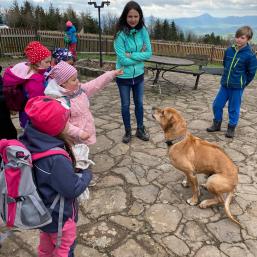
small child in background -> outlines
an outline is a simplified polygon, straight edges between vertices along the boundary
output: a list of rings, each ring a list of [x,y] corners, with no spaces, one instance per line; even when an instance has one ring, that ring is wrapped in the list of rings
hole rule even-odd
[[[38,96],[43,96],[45,88],[45,79],[44,74],[50,65],[51,61],[51,52],[44,46],[40,42],[36,41],[31,41],[26,47],[24,51],[28,61],[19,63],[13,66],[8,67],[5,71],[3,78],[5,85],[14,84],[18,84],[16,85],[22,84],[25,97],[27,100],[33,97]],[[19,113],[20,124],[22,128],[24,128],[28,120],[26,113],[22,109]]]
[[[64,61],[71,65],[73,65],[75,61],[73,54],[66,48],[55,48],[52,54],[52,59],[51,66],[55,66],[57,64],[61,61]]]
[[[77,54],[76,50],[77,42],[78,39],[77,38],[76,28],[75,27],[71,21],[67,21],[66,24],[65,36],[68,40],[65,42],[68,46],[69,51],[73,54],[74,58],[74,61],[77,61]]]
[[[81,158],[88,157],[88,150],[87,146],[96,143],[96,133],[93,116],[90,110],[89,97],[90,97],[103,88],[117,76],[122,74],[123,70],[117,70],[109,71],[98,77],[97,78],[86,83],[80,83],[77,77],[77,71],[74,67],[63,61],[62,61],[51,69],[50,75],[53,79],[49,83],[45,90],[45,94],[61,100],[71,107],[71,113],[69,121],[66,126],[64,133],[69,137],[71,146],[72,144],[76,161],[83,163]],[[87,159],[83,164],[88,165]]]

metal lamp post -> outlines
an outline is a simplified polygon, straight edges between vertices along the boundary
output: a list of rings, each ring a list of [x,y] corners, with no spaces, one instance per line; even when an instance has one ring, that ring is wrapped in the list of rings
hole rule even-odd
[[[108,1],[102,1],[100,5],[96,5],[98,4],[94,1],[89,0],[91,1],[87,3],[90,5],[94,5],[94,7],[98,9],[98,16],[99,32],[99,39],[100,49],[99,53],[100,57],[100,67],[104,66],[103,65],[102,54],[102,50],[101,33],[101,25],[100,12],[101,8],[104,8],[105,3],[108,7],[110,5],[110,1],[106,0]]]

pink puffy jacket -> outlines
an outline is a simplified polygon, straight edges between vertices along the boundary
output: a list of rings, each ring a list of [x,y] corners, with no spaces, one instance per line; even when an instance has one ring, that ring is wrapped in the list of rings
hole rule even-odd
[[[87,145],[94,144],[96,141],[96,133],[94,121],[90,108],[89,98],[98,91],[105,87],[110,82],[115,78],[115,71],[109,71],[93,80],[86,83],[81,83],[79,89],[71,95],[67,95],[64,89],[56,83],[54,79],[50,81],[45,90],[45,94],[59,99],[69,105],[71,109],[71,116],[67,124],[66,129],[66,133],[73,139],[74,143],[84,143]],[[87,140],[83,141],[80,138],[81,132],[84,131],[89,132],[90,136]]]

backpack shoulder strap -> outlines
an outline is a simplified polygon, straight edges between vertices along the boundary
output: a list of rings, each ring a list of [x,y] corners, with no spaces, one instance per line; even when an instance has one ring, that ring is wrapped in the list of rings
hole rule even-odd
[[[64,149],[57,147],[55,148],[53,148],[43,152],[37,153],[32,154],[32,161],[36,161],[37,160],[48,156],[57,155],[62,155],[69,159],[70,161],[71,159],[68,153]]]
[[[56,248],[58,248],[59,247],[61,243],[62,233],[62,228],[64,209],[64,197],[59,194],[58,193],[54,200],[49,209],[51,214],[53,210],[58,202],[60,201],[59,211],[58,220],[58,228],[57,237]],[[70,160],[72,160],[71,159],[68,153],[64,149],[57,147],[56,147],[43,152],[39,153],[32,154],[32,160],[35,161],[42,158],[53,155],[63,155]]]

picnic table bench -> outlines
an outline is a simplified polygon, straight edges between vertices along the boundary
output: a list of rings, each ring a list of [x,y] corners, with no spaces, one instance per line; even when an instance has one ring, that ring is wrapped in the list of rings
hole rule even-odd
[[[224,69],[223,67],[203,67],[204,72],[207,74],[217,75],[221,76],[223,75]]]
[[[146,68],[154,73],[156,71],[155,79],[154,80],[153,84],[157,83],[159,79],[159,75],[161,74],[162,78],[167,81],[171,82],[164,77],[165,73],[170,72],[174,72],[187,74],[191,74],[196,77],[194,88],[196,90],[198,86],[199,80],[201,75],[205,73],[205,72],[202,68],[207,65],[208,61],[208,56],[202,55],[188,55],[184,58],[171,57],[157,56],[152,56],[147,62],[153,63],[156,65],[152,67],[148,67]],[[196,64],[197,68],[198,69],[190,69],[184,67],[186,66],[192,66]]]
[[[193,89],[196,90],[198,87],[199,80],[201,75],[205,73],[205,70],[202,68],[208,64],[208,56],[204,55],[188,55],[187,54],[186,59],[193,61],[195,66],[197,66],[197,68],[195,69],[187,69],[182,67],[178,67],[174,69],[169,70],[170,72],[174,72],[186,74],[191,74],[196,77],[195,84]]]

